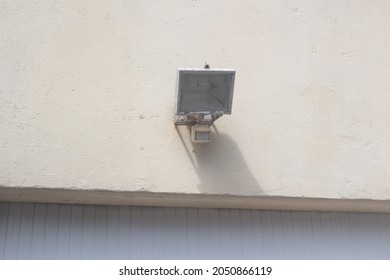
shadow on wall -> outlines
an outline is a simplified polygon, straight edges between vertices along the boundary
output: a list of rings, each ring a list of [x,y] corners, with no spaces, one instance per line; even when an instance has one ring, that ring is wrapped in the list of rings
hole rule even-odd
[[[200,181],[199,189],[202,193],[217,194],[248,195],[259,195],[262,193],[261,188],[257,181],[249,169],[247,164],[234,140],[228,135],[219,133],[214,124],[212,127],[212,141],[206,144],[195,144],[190,141],[191,126],[184,126],[176,127],[176,130],[191,162],[199,177]]]

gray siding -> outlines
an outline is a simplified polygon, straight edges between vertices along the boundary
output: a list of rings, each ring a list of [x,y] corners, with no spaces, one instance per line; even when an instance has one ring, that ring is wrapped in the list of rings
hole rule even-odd
[[[390,214],[306,212],[245,210],[229,209],[196,209],[79,205],[22,203],[4,203],[0,204],[0,259],[390,259]]]

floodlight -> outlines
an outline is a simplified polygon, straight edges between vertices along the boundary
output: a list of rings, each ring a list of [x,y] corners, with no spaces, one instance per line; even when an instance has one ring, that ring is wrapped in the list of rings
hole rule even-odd
[[[231,114],[235,75],[235,69],[212,69],[206,64],[205,68],[179,68],[177,74],[176,102],[175,103],[175,125],[193,125],[198,124],[201,126],[209,126],[220,117],[225,114]],[[208,137],[208,141],[197,139],[204,143],[210,141],[210,131],[208,128],[208,136],[205,134],[199,134],[199,137]],[[195,133],[196,129],[192,129],[192,140],[198,143]]]
[[[229,69],[178,68],[177,75],[176,101],[175,105],[176,125],[185,125],[198,123],[210,125],[218,118],[225,114],[231,115],[232,107],[234,84],[235,70]]]

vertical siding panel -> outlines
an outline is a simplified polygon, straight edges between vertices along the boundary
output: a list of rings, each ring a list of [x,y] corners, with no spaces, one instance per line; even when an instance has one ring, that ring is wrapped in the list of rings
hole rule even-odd
[[[273,247],[276,253],[277,252],[279,253],[272,258],[281,259],[285,259],[286,257],[286,243],[284,239],[285,234],[283,231],[283,229],[281,221],[281,212],[279,211],[271,211],[270,215],[271,219],[271,223],[273,236]]]
[[[316,257],[316,237],[313,235],[312,222],[311,212],[301,212],[300,214],[300,218],[302,223],[303,235],[302,237],[304,241],[304,254],[303,259],[310,259],[314,257]]]
[[[386,245],[381,247],[383,250],[385,259],[390,259],[390,218],[390,214],[381,214],[381,216],[379,220],[378,218],[378,223],[383,226],[382,229],[382,239],[385,244]]]
[[[96,214],[95,221],[95,226],[94,247],[94,254],[93,258],[96,259],[105,259],[106,257],[107,235],[107,206],[103,206],[99,205],[95,207]]]
[[[294,232],[291,213],[290,211],[280,211],[280,222],[284,247],[283,252],[284,250],[284,254],[283,258],[286,259],[294,259],[296,252],[297,249],[294,243],[293,232]]]
[[[140,259],[142,255],[142,208],[140,207],[131,207],[131,221],[130,242],[130,258],[133,259]]]
[[[20,238],[18,248],[18,259],[30,259],[31,250],[32,232],[33,231],[34,205],[33,203],[23,203],[22,206],[21,220],[20,233]]]
[[[59,204],[48,204],[47,208],[46,221],[45,243],[44,248],[44,259],[55,259],[56,255],[57,245],[58,230],[59,208]]]
[[[354,254],[353,258],[355,259],[364,258],[364,256],[371,257],[371,253],[370,246],[377,241],[374,239],[370,239],[368,235],[367,228],[367,223],[366,214],[360,213],[349,213],[349,218],[351,230],[352,241],[354,249]],[[370,240],[370,242],[366,241]]]
[[[7,225],[5,245],[5,249],[4,254],[7,259],[17,259],[18,253],[18,249],[20,233],[20,228],[22,209],[22,203],[11,203],[9,208]]]
[[[304,259],[305,257],[305,248],[306,244],[304,238],[303,226],[301,217],[300,212],[292,212],[291,214],[292,230],[292,235],[291,237],[294,248],[295,248],[294,253],[294,258],[297,259]]]
[[[83,211],[84,207],[80,205],[72,205],[71,214],[70,240],[69,257],[71,259],[80,259],[82,258],[82,254],[83,232]]]
[[[132,231],[131,224],[130,207],[124,206],[120,206],[119,209],[119,220],[118,245],[119,243],[118,258],[121,259],[129,259],[130,257],[130,243],[131,229]]]
[[[107,259],[117,259],[119,258],[118,254],[119,248],[119,207],[115,206],[108,206],[107,209]]]
[[[341,259],[349,259],[353,258],[354,254],[353,242],[352,240],[350,222],[348,215],[348,213],[330,213],[332,220],[333,225],[336,230],[339,237],[339,243],[338,243],[340,250],[335,249],[334,251],[338,253],[336,258]],[[336,247],[334,243],[333,248],[338,248]]]
[[[324,233],[325,245],[329,244],[328,248],[326,248],[326,258],[331,259],[340,259],[345,254],[344,249],[345,244],[344,243],[343,236],[341,232],[341,228],[339,222],[336,218],[338,218],[332,213],[329,212],[321,214]]]
[[[185,208],[176,208],[175,211],[175,235],[176,258],[179,259],[187,259],[188,257],[187,242],[188,238],[187,229],[187,221],[186,219],[187,215],[186,213],[187,209]]]
[[[232,247],[232,242],[231,221],[231,213],[229,209],[220,209],[219,212],[219,216],[220,240],[220,244],[221,248],[220,249],[222,257],[223,258],[227,258],[232,255],[234,249]]]
[[[164,251],[165,255],[165,259],[176,259],[176,244],[175,237],[176,239],[175,233],[176,235],[175,223],[176,225],[175,218],[175,209],[173,208],[165,208],[165,224],[166,222],[165,231],[165,241],[164,245],[165,245]]]
[[[165,253],[164,254],[165,242],[166,234],[165,223],[166,225],[165,218],[165,213],[164,208],[160,207],[156,207],[153,211],[154,211],[153,218],[153,245],[154,243],[153,259],[164,259]]]
[[[371,226],[373,221],[379,226],[379,215],[374,216],[373,214],[365,213],[361,213],[362,217],[362,221],[364,224],[364,231],[363,238],[366,240],[372,239],[372,242],[368,242],[364,241],[361,244],[365,250],[366,254],[359,254],[362,256],[371,259],[381,259],[381,251],[385,245],[382,245],[383,241],[382,239],[381,241],[380,227],[378,226],[374,228],[378,229],[374,231]]]
[[[199,259],[199,232],[198,213],[198,209],[192,208],[188,209],[187,210],[187,229],[188,227],[187,235],[187,245],[188,257],[191,259]]]
[[[7,226],[7,222],[8,220],[10,203],[4,202],[0,202],[0,259],[5,259],[5,250]]]
[[[210,241],[210,228],[209,213],[209,209],[198,209],[198,226],[199,258],[202,259],[210,259],[211,244]]]
[[[374,240],[373,244],[371,244],[371,248],[375,253],[371,256],[375,259],[390,259],[390,214],[382,214],[376,213],[374,214],[367,214],[367,226],[369,230],[369,235],[371,240]]]
[[[338,242],[338,236],[339,235],[335,234],[335,230],[331,222],[331,217],[329,212],[322,212],[324,213],[319,213],[320,215],[320,224],[323,240],[322,246],[322,250],[321,254],[323,259],[333,259],[332,256],[333,255],[332,248],[333,247],[331,241]]]
[[[241,222],[242,250],[242,259],[253,259],[254,257],[253,236],[251,220],[251,211],[249,210],[241,210],[240,213]]]
[[[263,239],[262,234],[260,220],[260,211],[256,210],[250,210],[251,232],[252,237],[253,255],[253,259],[260,259],[264,258],[263,252],[262,239]]]
[[[144,259],[152,259],[155,247],[153,235],[154,228],[153,221],[153,208],[149,207],[143,207],[142,210],[142,229],[141,234],[142,238],[141,243],[141,258]]]
[[[381,240],[380,235],[380,230],[378,226],[378,230],[374,231],[372,229],[370,226],[370,217],[372,217],[372,214],[364,213],[360,213],[364,216],[365,238],[367,240],[372,239],[371,245],[369,242],[363,241],[368,252],[369,253],[361,258],[365,257],[371,259],[379,259],[380,257],[381,245],[383,241]],[[378,220],[377,218],[379,215],[374,219]]]
[[[211,248],[209,248],[209,258],[212,259],[222,259],[221,248],[222,247],[220,237],[221,233],[220,228],[220,214],[219,216],[220,210],[218,209],[208,209],[209,213],[209,224],[210,244]]]
[[[271,212],[269,211],[261,211],[261,226],[263,242],[262,241],[263,254],[263,258],[266,259],[274,259],[276,256],[274,248],[274,244],[275,240],[274,240],[272,227]]]
[[[33,259],[44,259],[44,252],[45,240],[46,226],[47,204],[41,204],[37,203],[34,207],[34,219],[32,236],[31,257]]]
[[[95,228],[96,210],[95,206],[89,205],[85,205],[83,208],[83,213],[82,236],[82,252],[81,258],[84,259],[93,259],[95,234]]]
[[[380,214],[380,215],[376,221],[376,223],[371,224],[375,230],[379,226],[376,224],[379,224],[381,228],[381,239],[384,246],[381,246],[381,247],[383,254],[383,259],[389,260],[390,258],[390,214]],[[374,221],[374,218],[372,218],[371,221]],[[372,214],[373,216],[376,214]]]
[[[348,250],[345,251],[349,253],[348,258],[351,259],[356,259],[357,253],[358,255],[357,249],[355,245],[356,241],[355,239],[356,237],[353,231],[353,227],[351,223],[350,214],[351,213],[340,213],[342,214],[338,217],[341,217],[342,221],[341,226],[346,238],[345,246]]]
[[[230,234],[231,244],[230,244],[234,259],[240,259],[242,258],[244,253],[243,250],[243,238],[242,231],[241,214],[240,216],[241,210],[233,209],[231,210],[230,211],[231,221],[230,230]],[[225,256],[221,255],[220,258],[227,259],[231,258],[230,257],[226,255]]]
[[[348,249],[351,241],[346,232],[343,228],[348,230],[348,223],[340,219],[342,215],[345,215],[345,213],[336,213],[325,212],[321,213],[320,212],[321,220],[322,235],[324,241],[322,245],[322,258],[327,259],[340,259],[345,258],[342,256],[349,256]]]
[[[71,227],[72,205],[63,204],[59,204],[59,209],[58,233],[57,246],[56,259],[69,259],[69,250],[71,245],[70,243]]]
[[[324,242],[323,233],[321,225],[321,221],[320,212],[311,212],[311,225],[312,233],[314,244],[314,255],[316,259],[320,259],[323,254],[323,247]]]

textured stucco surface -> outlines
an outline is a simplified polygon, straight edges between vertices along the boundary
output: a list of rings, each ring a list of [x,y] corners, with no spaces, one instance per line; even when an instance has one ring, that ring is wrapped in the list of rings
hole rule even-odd
[[[223,195],[263,197],[349,199],[390,200],[390,1],[64,1],[17,1],[2,0],[0,6],[0,167],[0,199],[6,200],[19,193],[19,199],[29,199],[24,190],[38,188],[127,192],[139,195],[212,194],[215,200],[224,199]],[[185,127],[176,128],[173,124],[176,67],[202,67],[206,61],[213,67],[233,68],[237,71],[232,115],[223,117],[214,124],[212,143],[195,145],[190,142],[189,130]]]

